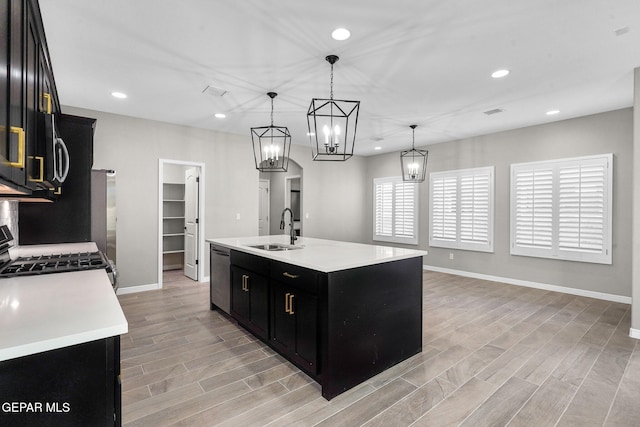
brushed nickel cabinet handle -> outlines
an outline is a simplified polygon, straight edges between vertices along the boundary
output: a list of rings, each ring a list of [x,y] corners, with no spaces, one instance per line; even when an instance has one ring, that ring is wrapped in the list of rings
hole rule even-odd
[[[292,315],[294,314],[293,306],[293,302],[294,294],[290,294],[289,299],[289,314]]]
[[[295,279],[299,277],[299,275],[292,274],[287,272],[285,272],[284,271],[283,276],[290,278]]]
[[[289,303],[289,299],[290,293],[286,293],[285,296],[285,311],[286,313],[290,313]]]

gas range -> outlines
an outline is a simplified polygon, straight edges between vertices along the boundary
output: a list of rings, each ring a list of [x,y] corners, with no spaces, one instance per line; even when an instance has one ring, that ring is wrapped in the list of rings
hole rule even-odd
[[[102,252],[91,250],[87,251],[87,245],[81,244],[73,249],[69,249],[70,245],[45,245],[49,251],[40,253],[33,253],[38,250],[38,245],[28,249],[19,251],[12,260],[9,251],[13,237],[7,226],[3,225],[0,228],[0,279],[4,278],[46,274],[80,271],[96,269],[105,269],[108,273],[113,269],[113,265],[109,262]],[[82,250],[78,252],[69,252],[78,249]],[[94,244],[92,249],[97,249]],[[112,284],[116,285],[113,279]]]
[[[72,253],[20,257],[7,263],[4,267],[0,268],[0,278],[53,273],[88,270],[93,269],[106,269],[109,265],[102,252],[94,252]]]

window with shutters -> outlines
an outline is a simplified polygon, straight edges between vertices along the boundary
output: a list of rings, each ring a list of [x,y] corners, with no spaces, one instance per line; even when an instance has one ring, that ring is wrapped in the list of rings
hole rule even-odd
[[[374,178],[374,221],[373,240],[409,244],[418,244],[418,187],[416,183],[404,182],[401,177]]]
[[[511,166],[511,254],[597,263],[611,264],[612,163],[613,154],[540,162],[516,164]]]
[[[490,167],[468,169],[430,173],[430,179],[429,245],[435,247],[441,247],[489,252],[493,252],[493,210],[494,168]]]

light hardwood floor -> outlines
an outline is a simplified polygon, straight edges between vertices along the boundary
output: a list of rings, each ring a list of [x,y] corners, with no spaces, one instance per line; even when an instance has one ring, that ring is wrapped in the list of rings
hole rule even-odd
[[[175,273],[165,275],[164,289],[118,297],[129,322],[129,333],[122,337],[123,418],[125,426],[264,426],[362,426],[640,426],[640,345],[629,337],[630,305],[432,272],[424,272],[423,352],[328,402],[321,396],[319,386],[226,316],[209,309],[208,285],[196,283]]]

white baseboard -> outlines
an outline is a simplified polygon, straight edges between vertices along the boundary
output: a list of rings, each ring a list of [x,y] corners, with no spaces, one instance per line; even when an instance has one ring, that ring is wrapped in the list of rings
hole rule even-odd
[[[624,296],[585,290],[535,282],[503,277],[482,274],[427,265],[423,265],[423,269],[439,272],[452,274],[484,280],[494,281],[509,284],[558,292],[616,302],[628,304],[632,304],[632,298]],[[638,331],[640,337],[640,331]]]
[[[133,293],[143,292],[147,291],[160,289],[159,284],[155,283],[156,284],[139,285],[135,286],[123,287],[119,287],[117,291],[117,295],[121,295]]]
[[[636,329],[630,328],[629,335],[632,338],[636,339],[640,339],[640,330],[638,329]]]

